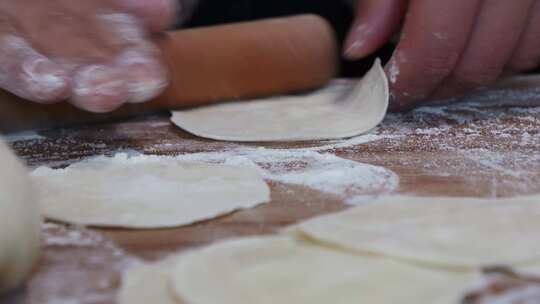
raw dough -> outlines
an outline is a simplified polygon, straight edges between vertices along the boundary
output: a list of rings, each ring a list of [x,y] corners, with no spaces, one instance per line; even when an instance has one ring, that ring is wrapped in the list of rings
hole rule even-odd
[[[213,304],[268,303],[323,304],[334,303],[338,304],[355,303],[386,304],[390,303],[413,304],[456,304],[463,293],[475,285],[476,277],[474,273],[463,273],[431,270],[381,258],[353,255],[339,251],[312,245],[286,237],[264,237],[235,240],[217,244],[180,256],[176,265],[172,270],[172,287],[179,303]]]
[[[196,163],[183,163],[171,158],[164,157],[140,156],[128,158],[126,154],[118,154],[113,158],[99,157],[77,163],[66,168],[55,170],[44,166],[32,171],[32,176],[37,186],[45,215],[51,219],[83,225],[134,228],[161,228],[185,225],[223,215],[242,208],[250,208],[269,200],[269,188],[256,169]]]
[[[151,264],[139,266],[129,270],[122,275],[122,285],[118,294],[117,304],[149,304],[153,303],[160,304],[179,304],[174,299],[172,292],[169,289],[169,283],[171,275],[171,269],[174,265],[174,259],[166,259],[166,260]]]
[[[534,197],[520,197],[511,199],[487,200],[469,198],[389,197],[338,213],[314,219],[300,224],[291,230],[314,240],[362,253],[379,254],[437,266],[466,268],[499,265],[509,266],[540,260],[540,196]]]
[[[4,142],[0,138],[0,255],[0,294],[19,285],[28,275],[39,255],[40,233],[40,218],[38,205],[26,170]]]
[[[218,140],[254,142],[269,141],[292,141],[334,139],[352,137],[366,132],[376,127],[383,119],[387,111],[389,95],[388,82],[378,59],[373,67],[362,80],[353,85],[349,82],[342,82],[338,84],[305,96],[296,96],[278,97],[261,100],[220,104],[184,111],[173,112],[172,121],[178,126],[198,136]]]

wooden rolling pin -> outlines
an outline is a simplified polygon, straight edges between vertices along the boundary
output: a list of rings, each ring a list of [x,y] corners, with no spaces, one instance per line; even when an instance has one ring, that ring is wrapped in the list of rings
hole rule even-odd
[[[147,103],[126,105],[113,113],[105,114],[92,114],[77,109],[65,102],[53,105],[41,105],[22,100],[6,92],[0,92],[0,131],[5,132],[63,126],[100,121],[162,110],[201,105],[234,99],[248,98],[295,92],[316,88],[323,85],[336,75],[338,64],[337,45],[333,31],[325,20],[314,15],[299,16],[185,30],[169,33],[156,41],[162,50],[170,72],[171,84],[163,95]]]

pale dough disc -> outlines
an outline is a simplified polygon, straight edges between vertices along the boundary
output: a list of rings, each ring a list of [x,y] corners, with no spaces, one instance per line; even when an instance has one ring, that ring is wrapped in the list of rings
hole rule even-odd
[[[295,233],[299,233],[313,240],[361,253],[373,253],[445,267],[473,268],[485,266],[509,266],[540,260],[540,196],[509,199],[487,200],[468,198],[390,197],[334,214],[317,218],[300,224],[291,230]]]
[[[64,222],[94,226],[106,226],[132,228],[160,228],[181,226],[223,215],[242,208],[250,208],[269,200],[269,188],[256,169],[196,163],[182,163],[171,158],[161,157],[139,156],[129,158],[124,154],[118,154],[113,158],[99,157],[77,163],[64,169],[38,168],[31,174],[36,185],[46,217]]]
[[[198,108],[190,110],[173,112],[172,121],[181,128],[191,133],[201,137],[219,140],[252,142],[271,141],[292,141],[334,139],[352,137],[369,131],[377,126],[384,118],[387,110],[389,97],[388,82],[378,59],[372,69],[356,84],[344,82],[308,95],[279,97],[250,101],[220,104]]]
[[[169,283],[171,276],[171,269],[174,265],[174,260],[168,259],[155,263],[136,267],[125,272],[122,276],[122,284],[117,299],[117,304],[149,304],[153,303],[160,304],[177,304],[170,289]]]
[[[339,251],[304,243],[288,237],[264,237],[235,240],[217,244],[180,256],[175,267],[171,269],[172,279],[171,285],[179,303],[206,304],[238,304],[242,303],[273,304],[277,303],[312,304],[354,304],[358,303],[381,304],[395,303],[406,304],[455,304],[468,289],[475,286],[477,276],[471,272],[457,272],[437,271],[387,259],[353,255]]]
[[[0,294],[17,286],[23,282],[32,269],[39,255],[41,217],[39,209],[26,168],[22,165],[0,137],[0,263]]]

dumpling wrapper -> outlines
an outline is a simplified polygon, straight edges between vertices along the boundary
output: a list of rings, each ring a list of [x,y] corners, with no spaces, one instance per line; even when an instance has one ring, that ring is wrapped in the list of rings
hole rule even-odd
[[[135,267],[126,271],[122,276],[122,284],[117,296],[117,304],[148,304],[152,303],[161,304],[178,304],[179,302],[175,301],[169,283],[171,275],[171,269],[174,265],[174,259],[167,259],[162,261]]]
[[[270,189],[256,169],[249,168],[197,163],[185,163],[166,157],[139,156],[128,158],[126,154],[118,154],[114,157],[97,157],[73,164],[64,169],[38,168],[31,172],[44,214],[47,218],[64,222],[91,226],[137,228],[161,228],[182,226],[209,219],[244,208],[250,208],[270,200]]]
[[[475,286],[477,278],[476,273],[466,272],[435,271],[387,259],[354,255],[306,243],[287,237],[270,237],[248,238],[220,243],[179,256],[176,265],[171,270],[171,287],[179,303],[213,304],[217,303],[226,304],[254,303],[263,304],[287,303],[304,304],[354,304],[359,303],[382,304],[394,303],[409,304],[457,304],[464,293]]]
[[[182,111],[173,111],[172,116],[172,122],[181,128],[200,137],[218,140],[247,142],[290,141],[325,140],[352,137],[368,132],[377,126],[384,118],[388,107],[389,97],[388,82],[379,60],[377,60],[371,70],[358,82],[341,82],[307,95],[277,97],[240,102],[226,103],[208,106]]]
[[[487,266],[513,266],[540,261],[540,196],[510,198],[509,199],[489,200],[469,198],[413,197],[385,197],[373,202],[337,213],[312,219],[293,227],[290,231],[316,241],[359,253],[378,254],[441,267],[476,268]]]

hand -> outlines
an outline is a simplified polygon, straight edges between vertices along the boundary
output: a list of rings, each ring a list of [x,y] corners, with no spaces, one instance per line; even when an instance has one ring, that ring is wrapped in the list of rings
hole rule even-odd
[[[67,100],[79,108],[94,112],[104,112],[111,111],[127,102],[143,102],[159,94],[167,84],[166,69],[162,66],[160,52],[150,40],[150,34],[162,31],[172,22],[177,13],[176,0],[5,0],[0,2],[0,87],[28,100],[44,104]]]
[[[351,59],[357,59],[367,56],[383,45],[401,28],[402,34],[394,54],[386,68],[391,84],[394,109],[405,109],[428,100],[442,100],[454,98],[471,90],[490,85],[504,75],[525,71],[537,67],[540,62],[540,0],[453,0],[449,1],[433,0],[359,0],[357,18],[347,40],[345,56]]]

